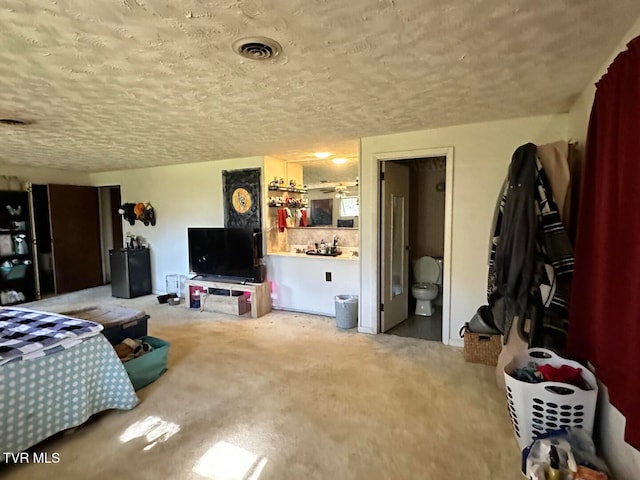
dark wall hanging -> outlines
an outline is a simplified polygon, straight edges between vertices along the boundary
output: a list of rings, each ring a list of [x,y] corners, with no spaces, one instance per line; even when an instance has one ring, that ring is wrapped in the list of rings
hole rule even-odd
[[[250,228],[261,230],[262,222],[260,169],[245,169],[241,170],[226,170],[222,172],[223,186],[224,205],[225,227]]]

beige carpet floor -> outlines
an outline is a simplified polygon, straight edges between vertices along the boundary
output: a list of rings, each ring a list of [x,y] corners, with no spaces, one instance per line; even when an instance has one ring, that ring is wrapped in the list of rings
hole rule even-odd
[[[111,299],[109,287],[102,287],[32,303],[29,307],[53,312],[91,304],[127,306],[144,310],[151,315],[149,333],[171,342],[168,372],[152,385],[138,392],[142,402],[132,411],[110,411],[100,414],[73,432],[55,437],[33,448],[37,452],[58,453],[60,460],[57,464],[0,465],[0,477],[7,479],[108,479],[112,480],[175,479],[255,480],[350,479],[480,479],[503,480],[519,478],[519,451],[512,432],[503,396],[494,384],[494,368],[464,363],[461,350],[434,342],[388,335],[375,336],[337,330],[332,318],[288,312],[275,312],[258,319],[187,310],[184,306],[159,305],[153,295],[130,300]]]

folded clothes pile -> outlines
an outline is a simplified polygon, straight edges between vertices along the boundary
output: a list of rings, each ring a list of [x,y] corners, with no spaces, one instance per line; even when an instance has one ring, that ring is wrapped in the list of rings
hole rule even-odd
[[[121,361],[125,362],[141,356],[153,350],[153,348],[150,344],[139,339],[135,340],[130,338],[126,338],[119,344],[114,347],[117,354]]]
[[[529,362],[527,366],[515,370],[511,372],[511,376],[519,380],[529,383],[538,383],[546,381],[565,383],[575,386],[584,390],[592,390],[586,381],[582,378],[582,369],[573,367],[568,365],[563,365],[556,367],[549,365],[539,365],[534,362]]]

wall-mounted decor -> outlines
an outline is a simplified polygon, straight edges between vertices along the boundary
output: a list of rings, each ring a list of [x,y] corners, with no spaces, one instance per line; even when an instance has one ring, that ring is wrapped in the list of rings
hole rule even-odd
[[[311,226],[324,226],[326,225],[331,226],[333,223],[333,199],[315,199],[310,201],[311,217]]]
[[[241,170],[226,170],[222,172],[224,204],[225,227],[250,228],[260,230],[262,223],[261,194],[260,169],[245,169]]]
[[[156,226],[156,219],[155,210],[150,202],[145,203],[139,202],[137,203],[125,203],[118,208],[118,213],[123,216],[124,220],[128,221],[130,225],[134,225],[136,220],[141,221],[146,226]]]
[[[142,203],[139,203],[135,206],[137,211],[139,208],[139,213],[136,211],[138,220],[142,221],[145,226],[156,226],[156,219],[155,210],[151,203],[147,202],[146,204]]]

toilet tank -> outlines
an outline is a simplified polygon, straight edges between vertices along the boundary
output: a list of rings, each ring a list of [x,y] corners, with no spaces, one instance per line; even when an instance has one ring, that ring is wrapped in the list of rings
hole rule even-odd
[[[416,259],[413,264],[414,279],[415,283],[430,283],[439,284],[441,281],[441,266],[433,257],[427,256]]]

